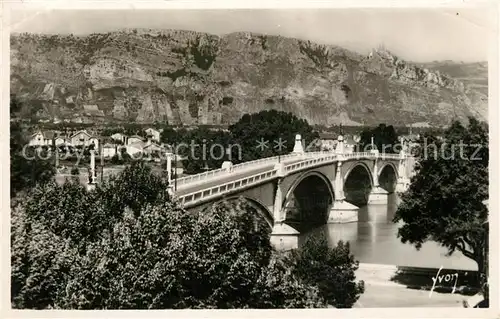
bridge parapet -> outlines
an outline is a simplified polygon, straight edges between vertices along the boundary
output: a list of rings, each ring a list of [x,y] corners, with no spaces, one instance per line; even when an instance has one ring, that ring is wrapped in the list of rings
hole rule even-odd
[[[302,169],[311,167],[320,164],[327,162],[334,161],[338,160],[338,154],[331,154],[327,155],[326,155],[322,157],[307,159],[303,161],[296,163],[285,165],[284,169],[287,174],[289,174],[298,171]]]
[[[252,175],[233,181],[199,190],[195,192],[183,195],[178,198],[181,203],[185,206],[196,206],[198,203],[208,201],[216,197],[219,197],[227,193],[236,191],[279,177],[281,168],[281,174],[288,175],[306,169],[321,165],[332,163],[338,161],[342,161],[354,159],[383,159],[401,160],[406,158],[401,158],[399,154],[379,154],[368,152],[357,153],[337,154],[330,152],[312,152],[301,155],[295,155],[291,154],[285,157],[290,158],[296,157],[303,160],[289,164],[282,164],[280,169],[276,166],[267,171]],[[272,162],[278,158],[266,158],[266,159],[250,162],[254,165],[249,164],[241,167],[257,166],[261,163],[267,163]]]
[[[231,172],[241,171],[249,167],[256,167],[260,165],[270,164],[271,163],[276,162],[280,159],[285,161],[292,158],[300,158],[301,154],[286,154],[288,155],[269,157],[256,160],[233,165],[230,172],[226,168],[222,168],[209,171],[197,174],[184,177],[177,179],[177,186],[180,187],[187,184],[194,182],[207,180],[216,177],[224,175]]]
[[[266,182],[275,178],[278,176],[278,170],[274,168],[274,169],[229,182],[219,185],[184,195],[178,198],[179,202],[186,208],[190,206],[195,206],[200,203],[204,202],[209,201],[214,198],[218,197],[228,192],[237,191],[258,183]]]
[[[327,156],[332,154],[332,152],[308,152],[301,154],[293,153],[285,155],[269,157],[256,160],[252,161],[245,162],[238,164],[232,166],[230,170],[223,168],[213,170],[197,174],[184,177],[177,179],[177,187],[183,187],[183,186],[193,182],[197,182],[206,180],[221,176],[233,172],[239,172],[247,168],[252,167],[256,167],[273,163],[277,163],[279,161],[288,161],[286,160],[297,158],[297,159],[323,156]]]

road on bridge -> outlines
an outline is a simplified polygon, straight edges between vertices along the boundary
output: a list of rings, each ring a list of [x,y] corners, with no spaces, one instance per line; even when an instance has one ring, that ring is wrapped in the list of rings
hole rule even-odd
[[[271,170],[275,167],[276,163],[271,163],[251,169],[247,170],[243,170],[239,172],[235,172],[217,177],[210,178],[210,179],[204,182],[197,181],[183,185],[176,190],[176,196],[181,196],[185,195],[199,191],[243,178],[256,174],[262,173]],[[287,164],[291,164],[305,160],[303,159],[289,159],[283,162]]]

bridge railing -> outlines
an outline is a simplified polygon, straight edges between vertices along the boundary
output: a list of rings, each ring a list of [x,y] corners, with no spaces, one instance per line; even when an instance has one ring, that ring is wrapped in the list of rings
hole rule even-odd
[[[179,202],[184,206],[191,204],[194,204],[198,201],[204,200],[208,200],[212,197],[218,196],[222,193],[233,191],[244,188],[255,183],[270,180],[276,177],[278,173],[276,169],[273,169],[268,171],[256,174],[243,178],[212,187],[184,195],[178,198]]]
[[[191,175],[177,179],[176,183],[178,187],[188,183],[196,181],[200,181],[211,177],[218,176],[227,172],[227,168],[219,168],[221,169],[217,169],[193,175]]]
[[[278,174],[278,170],[274,167],[273,169],[233,181],[227,182],[223,184],[211,187],[180,196],[178,199],[182,205],[191,205],[197,202],[219,196],[223,193],[240,189],[275,178]],[[308,154],[304,160],[294,163],[284,165],[284,171],[288,174],[323,163],[332,162],[338,160],[340,156],[347,158],[373,158],[377,157],[395,159],[400,159],[400,154],[379,154],[368,152],[357,153],[339,154],[328,152],[319,152],[316,156],[321,155],[325,156],[315,157],[313,154],[309,155],[313,158],[308,158]],[[289,158],[297,155],[290,154]],[[271,157],[266,160],[271,161]]]
[[[284,168],[285,172],[289,173],[308,167],[318,164],[330,161],[334,161],[338,159],[338,154],[329,154],[331,155],[326,155],[322,157],[307,159],[303,161],[300,161],[300,162],[287,165],[286,164]]]
[[[178,187],[192,182],[205,180],[214,177],[224,175],[230,172],[225,168],[217,169],[201,173],[184,177],[177,179],[177,185]],[[238,171],[248,167],[261,165],[269,163],[277,162],[279,157],[278,156],[274,156],[246,162],[234,165],[231,169],[231,172]],[[293,157],[297,157],[299,154],[289,154],[281,156],[281,159],[286,160]]]
[[[373,158],[373,159],[377,157],[381,159],[401,159],[400,154],[381,153],[363,152],[359,152],[355,153],[345,153],[341,155],[346,159],[353,158],[359,159],[364,158]]]
[[[379,153],[379,158],[384,159],[401,159],[401,155],[399,154],[382,153],[380,155]]]
[[[254,166],[255,167],[266,164],[271,163],[278,162],[278,160],[285,161],[292,158],[306,157],[305,158],[317,156],[321,156],[331,154],[331,152],[308,152],[303,154],[299,154],[293,153],[285,155],[269,157],[256,160],[252,161],[245,162],[238,164],[232,166],[231,172],[239,171],[246,168]],[[221,176],[230,172],[225,168],[221,168],[201,173],[187,176],[177,179],[177,187],[181,187],[181,186],[192,182],[205,180],[214,177]]]
[[[276,162],[279,160],[285,160],[299,156],[299,154],[293,153],[285,155],[269,157],[247,162],[240,163],[232,166],[232,171],[241,169],[242,168],[253,166],[256,166],[260,164],[264,164]]]

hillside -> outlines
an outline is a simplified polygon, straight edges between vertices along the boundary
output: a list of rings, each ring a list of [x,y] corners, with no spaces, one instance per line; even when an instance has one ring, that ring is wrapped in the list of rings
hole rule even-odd
[[[439,71],[448,75],[458,80],[467,85],[470,89],[475,89],[486,95],[488,94],[488,64],[483,62],[469,63],[459,63],[451,61],[437,61],[435,62],[423,64],[422,66],[429,69]]]
[[[488,77],[485,70],[469,74],[466,68],[455,74],[455,68],[430,66],[420,67],[402,60],[385,50],[375,50],[367,57],[335,46],[321,45],[291,38],[245,33],[233,33],[221,37],[209,34],[186,31],[127,30],[118,32],[85,36],[49,36],[26,34],[11,36],[11,90],[25,105],[19,117],[35,117],[41,119],[71,119],[78,122],[87,119],[97,122],[114,120],[142,122],[165,121],[172,124],[227,124],[236,121],[243,113],[272,108],[292,112],[314,124],[332,125],[341,122],[348,125],[386,123],[403,125],[415,122],[427,122],[437,125],[445,124],[454,118],[464,118],[470,115],[485,119],[487,112],[487,92],[475,82],[467,79]]]

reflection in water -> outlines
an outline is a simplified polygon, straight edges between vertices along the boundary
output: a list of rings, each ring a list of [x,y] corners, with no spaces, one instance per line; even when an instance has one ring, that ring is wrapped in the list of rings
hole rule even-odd
[[[438,269],[441,265],[445,268],[474,270],[478,268],[473,261],[456,252],[451,256],[446,256],[447,249],[434,242],[426,242],[418,252],[410,243],[403,244],[397,236],[399,225],[392,222],[399,200],[395,194],[390,194],[388,205],[368,205],[360,208],[357,223],[339,224],[327,224],[306,233],[302,236],[300,242],[304,241],[309,236],[317,236],[323,234],[327,236],[330,245],[334,245],[338,240],[349,241],[352,253],[361,263],[371,263],[421,267],[433,267]]]

